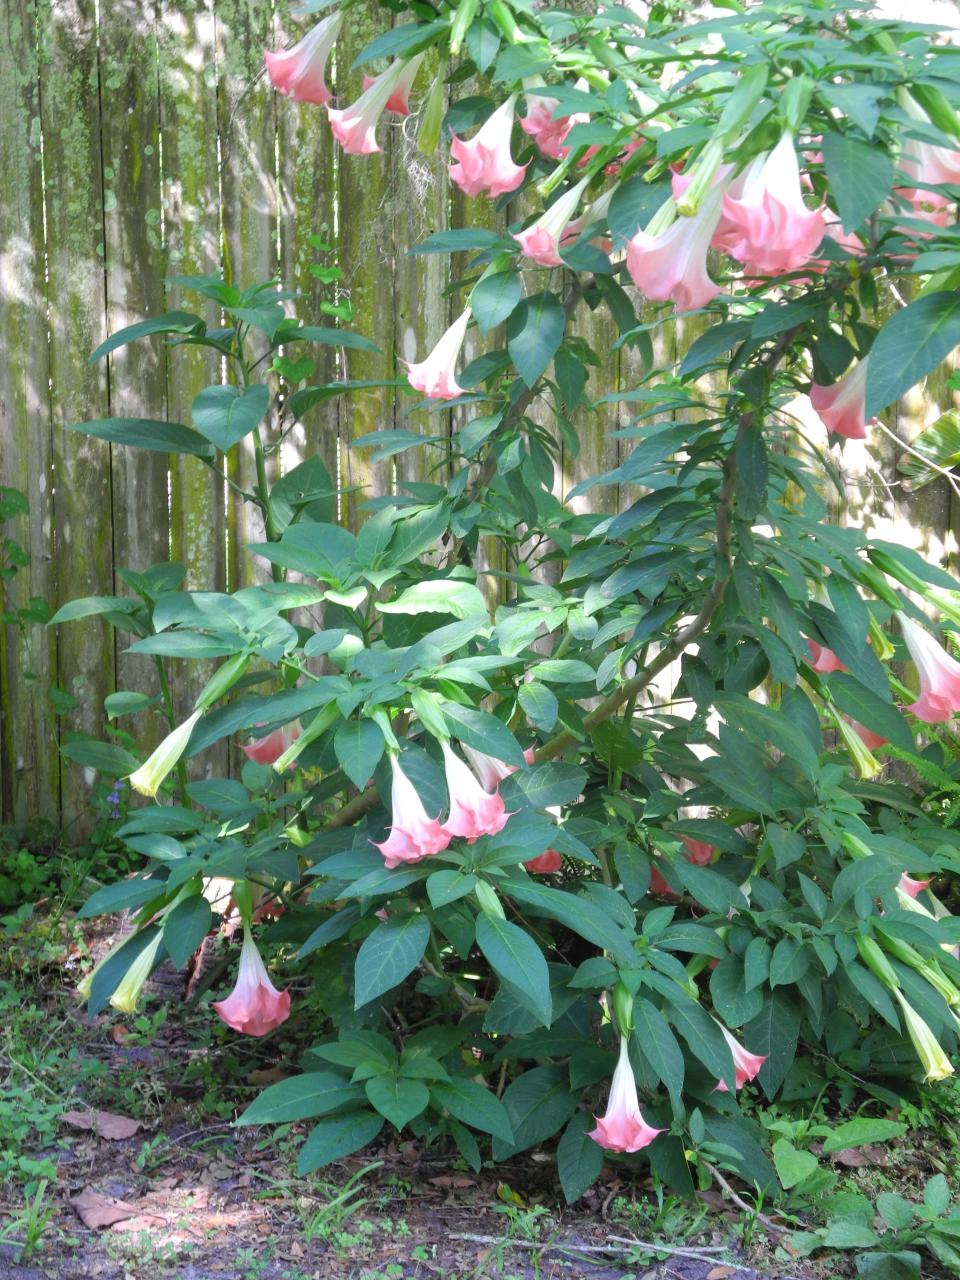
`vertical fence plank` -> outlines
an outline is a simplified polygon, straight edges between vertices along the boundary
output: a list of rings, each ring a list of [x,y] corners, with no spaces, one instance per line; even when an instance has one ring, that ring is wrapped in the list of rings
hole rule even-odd
[[[158,13],[158,63],[163,169],[163,222],[167,269],[172,277],[220,274],[221,254],[214,21],[210,0],[165,0]],[[224,486],[218,475],[198,459],[182,454],[171,458],[171,556],[186,566],[185,587],[192,590],[224,590],[226,580]],[[193,399],[205,387],[219,381],[221,364],[215,352],[186,344],[167,349],[167,401],[170,420],[191,425]],[[212,672],[214,663],[185,664],[173,691],[178,720],[189,714],[199,689]],[[220,314],[216,304],[177,284],[167,285],[166,307],[200,313],[211,328],[219,326]],[[202,756],[202,766],[221,774],[227,761],[224,743]]]
[[[312,266],[332,267],[336,253],[321,251],[310,243],[310,236],[320,236],[326,244],[333,245],[336,219],[336,149],[323,108],[317,104],[293,102],[278,96],[276,102],[279,141],[281,186],[280,203],[281,277],[285,286],[298,290],[297,314],[306,324],[328,324],[319,303],[335,301],[334,284],[322,282],[311,270]],[[308,457],[319,455],[336,485],[339,474],[339,403],[335,397],[311,408],[284,440],[282,461],[284,473]],[[308,355],[316,364],[308,385],[323,385],[339,377],[337,349],[329,346],[300,346],[290,353],[295,359]],[[286,44],[294,44],[310,26],[285,17],[282,26]],[[283,10],[297,7],[295,2],[287,2]]]
[[[32,597],[49,600],[52,590],[52,484],[48,389],[48,362],[42,204],[42,178],[38,64],[35,34],[38,14],[33,0],[0,0],[0,186],[5,194],[0,204],[0,328],[4,355],[0,365],[0,485],[20,489],[30,502],[30,516],[0,527],[0,539],[9,535],[29,553],[30,561],[9,584],[0,583],[0,611],[27,608]],[[38,624],[0,625],[0,818],[19,823],[37,816],[55,817],[59,807],[59,772],[56,746],[49,721],[48,687],[57,683],[55,635]]]
[[[277,271],[277,200],[275,166],[276,114],[273,92],[261,78],[264,47],[272,47],[275,39],[270,5],[254,0],[214,0],[220,136],[225,277],[241,288],[272,279]],[[231,590],[270,577],[264,562],[254,562],[245,546],[264,539],[264,529],[259,510],[232,494],[228,514],[228,578]],[[231,479],[248,493],[257,485],[252,436],[248,436],[232,452]],[[261,428],[267,447],[276,442],[270,429]],[[276,474],[277,455],[270,453],[269,478]]]
[[[413,256],[407,252],[429,235],[446,228],[449,197],[448,158],[442,145],[431,157],[419,153],[416,147],[416,121],[401,121],[392,130],[392,178],[389,199],[393,211],[396,293],[394,345],[397,357],[411,362],[422,359],[431,350],[447,326],[451,309],[443,293],[449,279],[449,256],[440,254]],[[434,446],[417,448],[397,458],[398,481],[445,483],[448,477],[447,454]],[[429,436],[448,435],[449,414],[418,415],[419,421],[409,417],[408,406],[418,402],[399,393],[396,400],[396,425]],[[419,70],[414,97],[422,102],[438,72],[437,58],[431,54]]]
[[[106,5],[100,9],[100,96],[104,107],[101,122],[107,325],[109,333],[164,310],[164,258],[161,237],[161,190],[157,34],[153,5],[140,4],[132,6]],[[128,568],[138,572],[169,557],[168,483],[169,459],[165,454],[115,447],[112,458],[114,555],[117,569]],[[151,339],[120,348],[109,357],[111,415],[126,417],[162,418],[166,416],[166,348],[162,340]],[[117,651],[117,677],[120,687],[158,692],[154,661],[125,654],[122,636]],[[144,746],[160,731],[158,721],[143,723]],[[181,673],[175,668],[174,684]]]
[[[65,431],[65,424],[109,416],[105,363],[90,365],[87,357],[104,336],[104,258],[100,120],[94,0],[56,0],[41,27],[40,95],[45,164],[51,399],[55,473],[54,602],[57,606],[76,596],[113,593],[113,560],[111,448],[98,440]],[[116,686],[112,631],[97,618],[61,626],[57,636],[60,684],[79,699],[78,709],[61,722],[61,729],[102,734],[104,697]],[[90,780],[79,767],[63,762],[62,809],[65,824],[82,817]]]
[[[393,220],[395,211],[389,200],[389,179],[393,140],[388,116],[377,127],[382,154],[339,157],[339,248],[344,287],[348,293],[360,328],[381,348],[381,354],[352,351],[345,353],[344,370],[351,380],[386,380],[394,377],[394,280],[395,262]],[[391,492],[392,463],[372,464],[367,450],[350,449],[350,442],[371,431],[391,429],[395,423],[393,388],[375,388],[350,394],[340,405],[340,428],[343,470],[346,492],[343,503],[344,523],[355,529],[364,521],[358,510],[368,499]],[[383,9],[373,13],[353,9],[337,46],[336,94],[339,107],[355,99],[361,91],[364,69],[351,69],[354,58],[385,26]]]

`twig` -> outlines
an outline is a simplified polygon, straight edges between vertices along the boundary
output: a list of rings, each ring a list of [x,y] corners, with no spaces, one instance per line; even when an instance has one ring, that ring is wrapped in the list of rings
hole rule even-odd
[[[776,1223],[742,1198],[734,1189],[718,1168],[703,1159],[703,1164],[724,1191],[738,1208],[754,1217],[770,1230],[782,1234],[788,1229]]]
[[[533,1242],[507,1237],[488,1236],[469,1233],[451,1233],[449,1238],[498,1247],[510,1247],[545,1252],[562,1252],[630,1256],[637,1250],[653,1253],[662,1253],[705,1261],[715,1262],[717,1255],[725,1252],[723,1247],[709,1247],[699,1250],[612,1236],[607,1238],[615,1245],[627,1245],[631,1248],[613,1247],[609,1245],[592,1245],[560,1242],[552,1243]]]

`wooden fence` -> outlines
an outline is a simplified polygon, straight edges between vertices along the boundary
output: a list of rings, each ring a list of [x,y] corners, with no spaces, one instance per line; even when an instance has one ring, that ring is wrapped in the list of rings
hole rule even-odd
[[[262,49],[288,43],[304,25],[288,17],[295,0],[0,0],[0,484],[23,490],[31,505],[28,527],[10,530],[29,549],[30,563],[6,590],[7,610],[41,597],[55,607],[79,595],[125,593],[118,571],[172,558],[185,562],[190,588],[232,590],[250,575],[243,544],[260,536],[225,484],[195,458],[140,453],[67,432],[63,424],[107,416],[145,416],[189,423],[192,397],[219,376],[217,364],[197,348],[168,349],[156,340],[127,348],[92,366],[87,357],[108,333],[147,315],[196,304],[169,277],[222,272],[241,286],[276,276],[303,294],[297,314],[316,323],[322,287],[310,269],[318,258],[310,236],[332,237],[359,328],[375,337],[384,355],[351,352],[337,367],[330,349],[319,349],[317,375],[393,378],[399,358],[426,352],[452,318],[445,287],[463,265],[440,256],[407,257],[406,247],[461,218],[461,194],[448,185],[445,158],[417,154],[409,124],[384,122],[382,156],[348,158],[333,147],[323,110],[284,101],[262,79]],[[34,817],[83,826],[91,777],[59,755],[59,742],[72,731],[104,735],[103,698],[115,689],[150,687],[152,669],[124,653],[126,641],[97,619],[59,628],[0,626],[0,820],[17,824]],[[359,435],[407,422],[407,410],[386,390],[319,405],[285,443],[276,464],[287,469],[305,452],[320,452],[345,492],[341,519],[355,527],[360,502],[390,489],[395,472],[346,447]],[[952,551],[949,489],[934,487],[907,514],[897,487],[888,487],[898,449],[881,437],[876,472],[859,466],[869,514],[935,554]],[[580,455],[563,460],[563,486],[617,464],[616,410],[580,413]],[[331,76],[336,95],[349,101],[360,89],[361,72],[349,69],[355,54],[387,20],[380,10],[352,10]],[[934,414],[938,397],[928,391],[891,420],[906,439]],[[433,451],[417,450],[398,461],[403,478],[427,478]],[[599,350],[608,349],[616,333],[602,315],[583,321]],[[76,697],[76,708],[55,718],[46,692],[54,686]],[[624,351],[612,373],[622,386],[634,381],[633,355]],[[253,457],[242,456],[232,479],[244,485],[252,477]],[[176,691],[182,710],[190,705],[195,687],[188,679]],[[680,338],[670,332],[658,353],[668,362]],[[443,417],[420,415],[419,429],[436,432]],[[616,510],[617,491],[603,488],[597,500]],[[473,201],[470,219],[491,217],[482,201]]]

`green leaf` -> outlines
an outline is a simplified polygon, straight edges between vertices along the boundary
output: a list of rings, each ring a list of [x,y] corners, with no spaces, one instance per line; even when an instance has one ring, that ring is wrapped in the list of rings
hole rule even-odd
[[[549,762],[519,770],[501,783],[500,792],[508,811],[523,807],[541,809],[573,803],[582,793],[587,781],[587,774],[579,766]]]
[[[175,968],[183,968],[208,934],[212,921],[212,910],[210,904],[201,894],[196,894],[179,903],[166,918],[163,928],[163,943]]]
[[[948,470],[960,464],[960,412],[951,408],[925,429],[911,442],[911,452],[903,454],[898,463],[898,470],[910,480],[909,489],[912,493],[940,478],[943,470]]]
[[[960,293],[941,291],[922,296],[896,312],[881,329],[871,349],[867,372],[865,408],[865,420],[869,421],[880,411],[897,400],[919,381],[936,368],[960,342]]]
[[[523,751],[510,731],[502,722],[488,712],[447,701],[443,706],[443,714],[452,735],[470,747],[521,769],[525,766]]]
[[[403,591],[395,600],[383,603],[377,602],[377,607],[382,613],[418,615],[425,613],[436,613],[449,614],[462,619],[488,613],[482,593],[476,585],[461,579],[433,579],[417,583]]]
[[[506,1143],[499,1139],[494,1143],[494,1159],[500,1159],[509,1154],[516,1154],[553,1136],[570,1118],[576,1107],[576,1099],[571,1091],[566,1069],[552,1065],[534,1068],[525,1072],[508,1086],[503,1095],[503,1103],[511,1122],[514,1136],[512,1142]]]
[[[83,434],[112,443],[166,453],[181,453],[193,455],[212,462],[214,455],[214,449],[199,433],[183,425],[164,421],[138,418],[109,418],[82,423],[66,424],[65,429],[72,432]]]
[[[363,335],[342,329],[319,326],[302,326],[289,330],[284,327],[281,336],[284,345],[297,341],[305,341],[348,349],[361,350],[379,354],[381,350],[377,345]]]
[[[844,231],[856,231],[880,206],[890,193],[894,180],[894,161],[884,148],[853,138],[846,132],[826,132],[822,139],[821,148],[830,190],[841,217]]]
[[[736,461],[735,492],[738,516],[752,520],[765,506],[767,499],[768,461],[763,433],[759,426],[754,425],[747,429],[736,445],[735,456]]]
[[[358,789],[363,790],[372,777],[385,749],[385,744],[381,728],[372,720],[365,719],[357,721],[348,721],[339,727],[334,738],[334,750],[340,766]]]
[[[558,1173],[567,1204],[573,1204],[595,1183],[601,1172],[604,1160],[604,1150],[587,1134],[594,1126],[593,1118],[587,1113],[579,1112],[572,1117],[560,1140],[557,1150]]]
[[[522,291],[520,275],[513,271],[501,271],[481,279],[474,288],[470,296],[470,306],[481,332],[485,334],[508,318],[520,301]]]
[[[556,723],[559,711],[559,706],[556,696],[542,684],[532,682],[522,684],[518,692],[518,702],[532,724],[545,732],[549,732]]]
[[[836,908],[840,908],[858,893],[864,894],[871,899],[893,889],[899,880],[900,872],[899,866],[882,854],[876,853],[872,856],[855,861],[843,868],[835,879],[831,895]]]
[[[90,365],[122,346],[146,336],[162,333],[201,334],[205,331],[205,323],[201,318],[193,314],[180,311],[175,311],[151,317],[117,331],[109,337],[95,349],[89,358]]]
[[[865,1117],[860,1116],[848,1121],[835,1128],[823,1143],[823,1154],[828,1155],[836,1151],[891,1141],[901,1137],[907,1132],[908,1128],[906,1124],[881,1118]]]
[[[382,923],[366,938],[357,955],[355,965],[355,1008],[360,1008],[400,983],[417,966],[425,951],[430,935],[430,923],[425,915],[412,914],[401,917],[392,917]]]
[[[126,714],[136,713],[145,710],[158,703],[159,698],[151,695],[129,691],[118,691],[104,698],[104,706],[109,719],[114,719]]]
[[[752,326],[750,321],[733,321],[712,326],[691,343],[680,366],[680,376],[684,377],[710,364],[750,336]]]
[[[135,878],[118,882],[104,887],[94,893],[83,905],[77,913],[79,919],[91,918],[98,915],[112,913],[142,905],[164,892],[165,886],[163,880]]]
[[[870,730],[880,734],[896,746],[906,751],[916,751],[915,743],[908,724],[900,711],[847,673],[838,672],[830,675],[827,680],[832,695],[840,711]]]
[[[769,973],[769,984],[771,988],[781,985],[788,985],[797,983],[808,970],[811,962],[810,954],[803,942],[793,938],[782,938],[775,946],[771,959]]]
[[[544,1025],[549,1027],[552,1019],[552,1003],[549,973],[545,959],[539,947],[527,933],[516,925],[497,916],[483,912],[477,920],[476,939],[480,949],[498,975],[513,986],[515,995],[533,1011]]]
[[[55,625],[88,617],[120,612],[130,613],[143,606],[141,601],[128,597],[104,596],[91,596],[71,600],[57,610],[51,619],[49,625]]]
[[[585,898],[530,880],[513,879],[509,883],[509,896],[534,908],[543,916],[557,920],[596,946],[609,952],[618,965],[629,968],[636,966],[637,954],[627,933],[610,920],[607,913]]]
[[[466,874],[459,870],[441,870],[430,875],[426,883],[427,893],[433,908],[439,908],[470,894],[478,883],[474,874]]]
[[[669,1000],[669,1016],[672,1023],[687,1043],[691,1051],[715,1078],[726,1083],[729,1090],[733,1091],[735,1083],[733,1057],[720,1029],[707,1012],[694,1000],[677,989],[676,995]]]
[[[667,1021],[658,1008],[645,998],[637,997],[634,1003],[634,1025],[633,1038],[643,1057],[652,1068],[666,1088],[675,1106],[679,1107],[685,1069],[683,1053]]]
[[[431,1087],[431,1095],[434,1105],[447,1111],[456,1119],[473,1128],[492,1135],[505,1143],[512,1143],[514,1136],[510,1118],[503,1104],[491,1090],[475,1082],[457,1077],[447,1082],[437,1081]]]
[[[435,42],[441,35],[449,30],[449,23],[444,20],[430,23],[406,23],[389,29],[369,42],[354,60],[352,65],[354,69],[369,62],[382,58],[395,58],[403,54],[408,58]]]
[[[542,293],[525,299],[516,307],[509,318],[507,326],[508,351],[515,366],[528,387],[532,388],[546,369],[562,342],[565,326],[565,312],[559,300],[552,294]]]
[[[62,754],[76,763],[116,778],[126,777],[139,767],[140,761],[126,750],[114,744],[83,739],[64,743],[60,749]]]
[[[278,543],[250,544],[250,550],[268,561],[336,586],[351,572],[357,544],[353,534],[338,525],[318,522],[294,523],[284,533]]]
[[[236,1125],[275,1124],[292,1122],[324,1115],[363,1097],[363,1091],[336,1073],[324,1071],[291,1077],[270,1086],[256,1098],[236,1121]]]
[[[334,1116],[322,1121],[314,1127],[300,1150],[298,1161],[298,1174],[304,1176],[362,1148],[375,1139],[384,1125],[383,1117],[365,1109]]]
[[[408,251],[412,255],[437,254],[441,253],[449,254],[473,250],[489,250],[498,248],[516,250],[516,242],[507,238],[495,231],[479,227],[450,229],[432,234],[418,245]]]
[[[399,1131],[411,1120],[424,1111],[430,1100],[430,1093],[426,1085],[417,1080],[386,1074],[374,1077],[366,1082],[365,1089],[370,1104]]]
[[[794,1060],[799,1032],[800,1020],[799,1008],[791,997],[779,990],[774,990],[766,1000],[762,1011],[745,1026],[742,1039],[749,1052],[766,1056],[766,1060],[757,1077],[768,1097],[772,1096],[780,1086]]]
[[[773,1145],[772,1152],[777,1173],[783,1187],[786,1191],[798,1184],[819,1168],[818,1160],[812,1153],[798,1149],[782,1137]]]
[[[195,428],[217,448],[226,452],[256,428],[265,415],[269,406],[270,393],[266,385],[256,384],[242,389],[229,385],[218,385],[205,388],[193,399],[192,416]]]

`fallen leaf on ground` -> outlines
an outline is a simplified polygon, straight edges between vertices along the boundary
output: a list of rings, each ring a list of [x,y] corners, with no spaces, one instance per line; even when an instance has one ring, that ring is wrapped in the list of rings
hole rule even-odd
[[[136,1216],[139,1211],[136,1207],[116,1198],[103,1195],[87,1186],[75,1197],[71,1199],[69,1203],[85,1226],[92,1229],[101,1229]]]
[[[738,1269],[728,1266],[720,1265],[712,1268],[706,1275],[705,1280],[726,1280],[726,1278],[735,1275]]]
[[[106,1140],[123,1140],[134,1136],[141,1127],[141,1122],[126,1116],[99,1110],[65,1111],[60,1118],[74,1128],[91,1130]]]
[[[460,1175],[443,1175],[430,1178],[429,1181],[431,1185],[444,1189],[460,1189],[472,1187],[476,1185],[475,1180],[471,1178]]]
[[[263,1069],[255,1069],[249,1072],[246,1077],[246,1082],[253,1085],[264,1086],[282,1081],[288,1078],[288,1073],[277,1067],[271,1067]]]

